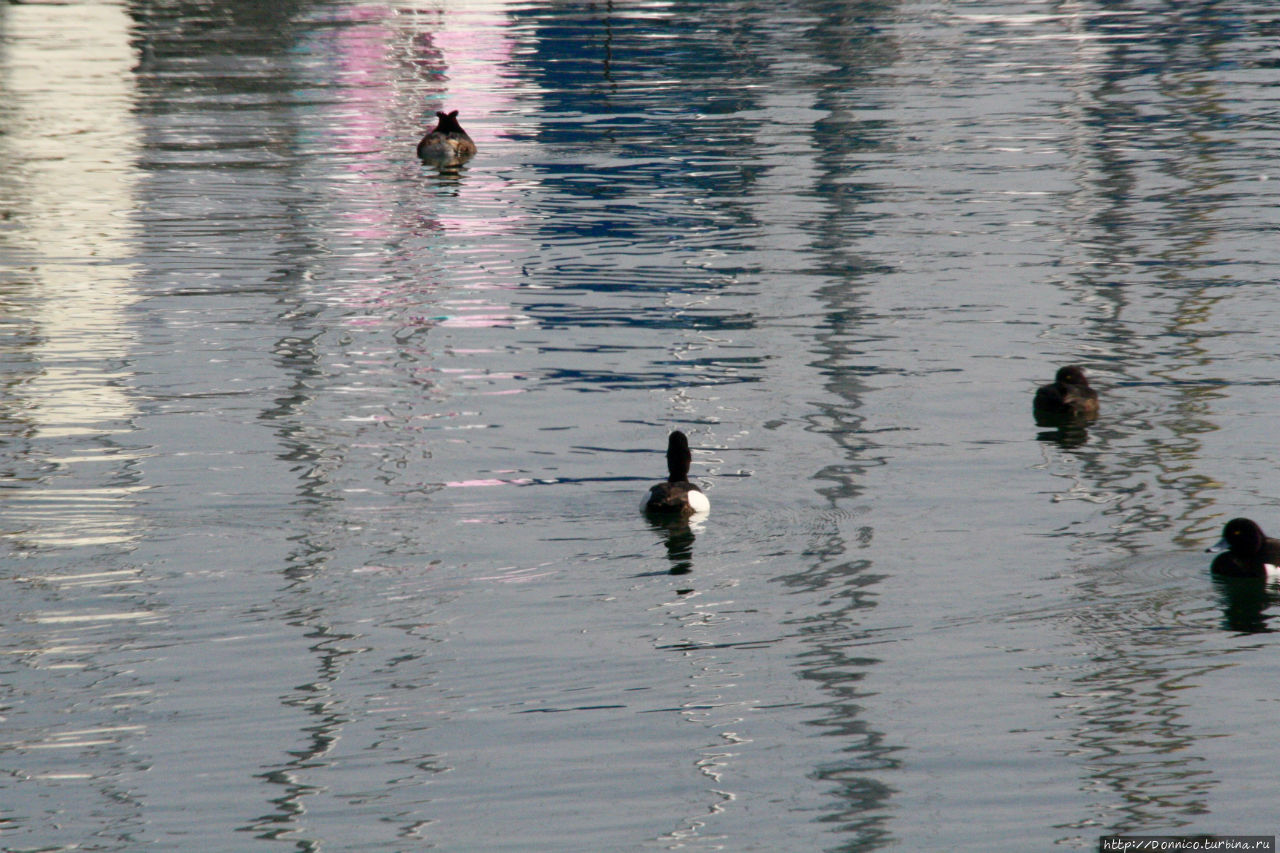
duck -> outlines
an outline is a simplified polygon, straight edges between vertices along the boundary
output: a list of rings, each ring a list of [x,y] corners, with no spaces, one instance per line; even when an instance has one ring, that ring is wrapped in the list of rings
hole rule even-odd
[[[641,508],[644,513],[667,516],[687,516],[705,514],[711,509],[709,499],[698,486],[687,479],[692,457],[687,437],[683,432],[676,430],[669,436],[666,458],[669,475],[667,481],[654,485],[644,496]]]
[[[459,165],[474,156],[477,150],[475,143],[458,122],[458,109],[448,112],[436,111],[437,125],[419,141],[417,148],[417,154],[420,159],[441,166],[454,166]]]
[[[1033,404],[1033,413],[1038,420],[1058,421],[1067,420],[1078,421],[1096,418],[1099,411],[1098,393],[1090,386],[1084,369],[1076,364],[1060,367],[1056,374],[1054,382],[1037,388]]]
[[[1244,578],[1263,578],[1280,574],[1280,540],[1266,536],[1256,522],[1246,518],[1234,518],[1224,525],[1221,541],[1208,548],[1206,552],[1222,552],[1211,563],[1211,572],[1218,576]]]

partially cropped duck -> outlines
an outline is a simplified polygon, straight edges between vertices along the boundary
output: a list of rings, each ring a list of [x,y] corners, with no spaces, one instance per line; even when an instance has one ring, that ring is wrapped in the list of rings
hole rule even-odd
[[[1258,524],[1249,519],[1237,518],[1225,523],[1221,540],[1207,550],[1211,552],[1221,552],[1211,564],[1211,573],[1227,577],[1262,578],[1280,574],[1280,540],[1265,536]]]
[[[1033,413],[1038,421],[1058,422],[1090,420],[1097,417],[1099,409],[1098,393],[1089,385],[1088,379],[1083,368],[1075,365],[1061,367],[1057,372],[1054,382],[1038,388],[1033,403]]]
[[[459,165],[473,156],[477,150],[474,142],[458,122],[458,110],[447,112],[436,111],[437,125],[422,138],[417,147],[417,154],[420,159],[438,166],[450,166]]]
[[[687,479],[692,457],[686,435],[679,430],[670,434],[666,456],[669,475],[667,481],[653,486],[646,495],[642,503],[642,510],[647,513],[671,516],[686,516],[708,512],[710,508],[709,500],[699,487]]]

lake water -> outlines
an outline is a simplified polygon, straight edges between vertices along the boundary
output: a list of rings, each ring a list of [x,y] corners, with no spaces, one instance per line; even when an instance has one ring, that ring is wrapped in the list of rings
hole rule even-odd
[[[616,851],[1095,850],[1101,834],[1277,833],[1274,748],[1280,729],[1280,650],[1272,631],[1280,590],[1213,581],[1203,549],[1236,514],[1279,532],[1280,98],[1276,13],[1272,2],[494,2],[16,4],[0,7],[0,420],[0,849],[7,851]],[[713,511],[694,526],[651,524],[636,511],[674,428],[686,430]],[[1038,429],[1029,413],[1032,391],[1066,363],[1086,364],[1103,396],[1102,417],[1084,433]],[[480,154],[457,173],[439,173],[414,159],[415,142],[440,108],[457,109]]]

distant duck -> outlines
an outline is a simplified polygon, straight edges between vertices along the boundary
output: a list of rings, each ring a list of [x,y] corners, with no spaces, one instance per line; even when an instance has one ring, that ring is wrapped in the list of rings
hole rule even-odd
[[[1280,574],[1280,540],[1265,536],[1257,523],[1246,518],[1236,518],[1225,524],[1221,541],[1207,549],[1208,552],[1221,552],[1211,564],[1211,572],[1222,577],[1259,578]]]
[[[459,165],[472,157],[477,151],[475,143],[457,121],[458,110],[448,112],[436,111],[437,125],[422,138],[417,147],[417,154],[419,158],[429,163],[440,166],[452,166]]]
[[[683,432],[677,431],[670,434],[666,456],[669,475],[667,481],[653,486],[642,500],[642,511],[658,515],[675,516],[685,516],[709,512],[710,506],[709,500],[699,487],[687,480],[692,458],[687,438]]]
[[[1038,421],[1081,421],[1096,418],[1099,410],[1098,393],[1090,387],[1083,367],[1071,365],[1058,369],[1054,382],[1038,387],[1033,404],[1033,413]]]

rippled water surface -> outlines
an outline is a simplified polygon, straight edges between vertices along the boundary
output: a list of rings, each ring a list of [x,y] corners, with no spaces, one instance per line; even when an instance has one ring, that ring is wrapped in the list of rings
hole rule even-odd
[[[1276,833],[1274,747],[1280,727],[1280,651],[1271,635],[1279,589],[1211,580],[1203,552],[1226,518],[1246,514],[1279,531],[1280,265],[1280,28],[1271,2],[494,2],[11,4],[0,8],[0,754],[0,848],[6,851],[811,850],[1093,850],[1102,834]],[[654,524],[636,512],[673,428],[686,430],[713,512],[692,526]],[[1032,389],[1065,363],[1086,364],[1103,396],[1102,416],[1084,432],[1037,428],[1029,414]],[[480,153],[459,171],[439,172],[414,159],[416,140],[439,108],[458,109]]]

